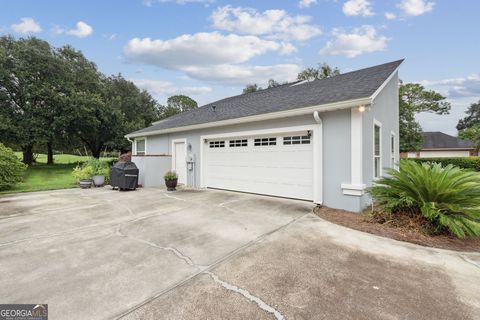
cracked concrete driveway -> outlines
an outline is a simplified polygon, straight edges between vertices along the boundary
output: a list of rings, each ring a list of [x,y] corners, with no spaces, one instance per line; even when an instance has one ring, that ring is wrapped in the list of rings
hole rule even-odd
[[[117,192],[107,189],[67,190],[0,196],[0,303],[49,303],[50,319],[106,319],[113,318],[136,319],[480,319],[480,254],[467,254],[427,248],[386,239],[341,227],[322,220],[311,213],[312,203],[212,190],[167,192],[160,189],[144,189],[133,192]]]

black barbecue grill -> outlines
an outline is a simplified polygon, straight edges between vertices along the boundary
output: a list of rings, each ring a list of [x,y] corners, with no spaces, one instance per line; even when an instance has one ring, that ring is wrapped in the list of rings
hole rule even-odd
[[[138,180],[139,170],[136,165],[132,162],[122,162],[118,162],[112,167],[110,175],[110,184],[114,189],[117,188],[120,190],[124,190],[131,189],[135,190],[138,185]]]

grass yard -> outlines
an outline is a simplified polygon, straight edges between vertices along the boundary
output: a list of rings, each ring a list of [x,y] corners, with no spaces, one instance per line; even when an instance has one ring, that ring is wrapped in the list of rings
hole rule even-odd
[[[6,191],[0,192],[0,194],[37,191],[72,188],[77,186],[75,179],[72,175],[72,171],[77,164],[88,159],[88,157],[68,154],[63,154],[55,155],[54,157],[55,165],[46,165],[47,156],[44,154],[39,154],[37,158],[37,163],[29,167],[26,172],[23,182],[19,183],[13,188]],[[17,151],[17,155],[20,159],[23,155]],[[113,158],[102,158],[102,160],[110,160]]]

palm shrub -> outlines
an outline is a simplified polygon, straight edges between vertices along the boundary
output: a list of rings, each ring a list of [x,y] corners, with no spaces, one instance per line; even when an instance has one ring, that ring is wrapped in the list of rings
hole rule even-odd
[[[480,174],[476,172],[466,171],[452,165],[443,166],[437,163],[419,163],[408,160],[402,160],[400,164],[400,171],[387,169],[388,176],[380,178],[369,191],[373,198],[389,212],[418,212],[434,226],[437,232],[447,229],[456,236],[460,238],[467,236],[480,236]]]
[[[26,167],[16,156],[12,149],[6,147],[0,142],[0,190],[8,190],[23,179],[24,174]]]

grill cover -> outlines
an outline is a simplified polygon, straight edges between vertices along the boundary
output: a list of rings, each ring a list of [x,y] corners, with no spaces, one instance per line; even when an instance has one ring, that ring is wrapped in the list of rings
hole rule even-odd
[[[118,162],[111,168],[110,179],[110,184],[113,188],[118,187],[120,190],[125,189],[136,189],[138,185],[138,180],[139,170],[134,162]]]

